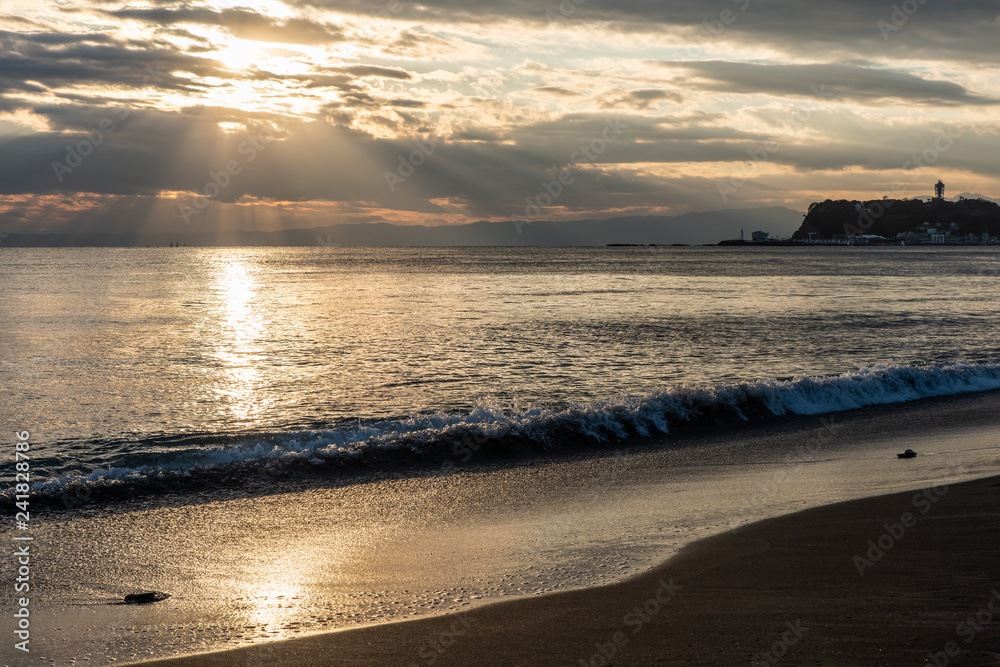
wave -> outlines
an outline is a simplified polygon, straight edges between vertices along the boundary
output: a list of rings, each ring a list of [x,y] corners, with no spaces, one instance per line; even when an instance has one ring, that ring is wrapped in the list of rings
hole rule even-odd
[[[726,385],[704,386],[681,385],[643,396],[627,396],[556,410],[537,407],[511,412],[484,401],[468,413],[419,416],[342,429],[302,431],[255,439],[245,443],[149,454],[150,464],[102,469],[34,484],[31,492],[41,500],[61,500],[69,506],[80,500],[127,497],[140,493],[174,492],[211,485],[254,485],[265,479],[302,474],[329,475],[331,470],[371,470],[438,467],[444,473],[474,461],[576,450],[582,447],[660,436],[667,445],[671,439],[662,437],[680,429],[705,431],[736,422],[751,422],[784,415],[820,415],[875,405],[899,403],[925,398],[1000,389],[1000,364],[959,363],[935,366],[871,366],[837,376],[819,377],[800,376],[789,380],[772,379]],[[14,492],[13,486],[0,494],[10,499]]]

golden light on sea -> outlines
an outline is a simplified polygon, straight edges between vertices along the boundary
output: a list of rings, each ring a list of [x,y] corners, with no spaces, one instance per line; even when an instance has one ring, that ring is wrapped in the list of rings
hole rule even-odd
[[[238,421],[244,423],[251,421],[263,408],[258,397],[262,379],[256,363],[260,356],[257,341],[262,332],[263,326],[257,299],[257,285],[246,259],[235,255],[221,265],[215,278],[214,290],[219,299],[216,341],[215,358],[221,363],[223,373],[215,391],[224,401],[232,415]]]

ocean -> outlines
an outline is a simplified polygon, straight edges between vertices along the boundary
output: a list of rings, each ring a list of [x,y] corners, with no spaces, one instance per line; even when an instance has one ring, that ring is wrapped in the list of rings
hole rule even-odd
[[[300,248],[0,249],[0,418],[10,454],[0,493],[13,506],[16,442],[30,438],[30,521],[0,525],[0,539],[31,538],[31,656],[0,645],[0,664],[108,664],[228,648],[446,612],[472,612],[489,602],[611,583],[642,573],[694,541],[759,520],[838,501],[995,475],[1000,468],[1000,257],[994,248],[702,248]],[[124,596],[148,590],[172,596],[152,605],[121,605]],[[0,560],[0,580],[14,579],[16,562]],[[0,614],[12,619],[14,596],[0,596]],[[895,454],[912,446],[920,456],[901,462]]]
[[[721,410],[749,419],[765,414],[822,414],[860,406],[1000,387],[1000,280],[1000,257],[992,248],[413,248],[314,248],[0,249],[0,331],[4,352],[0,369],[0,407],[7,431],[28,430],[46,445],[32,464],[34,489],[56,495],[70,485],[148,487],[154,479],[175,485],[225,468],[228,479],[241,468],[278,463],[309,468],[369,458],[371,466],[385,465],[385,452],[404,450],[449,456],[464,439],[516,440],[520,453],[545,452],[566,438],[620,443],[682,425],[693,428]]]

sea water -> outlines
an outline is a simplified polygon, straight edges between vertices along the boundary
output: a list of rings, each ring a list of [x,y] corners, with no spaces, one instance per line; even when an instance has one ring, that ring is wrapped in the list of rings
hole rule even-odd
[[[316,466],[351,459],[378,467],[386,451],[452,451],[468,437],[518,440],[518,452],[545,451],[557,439],[623,442],[724,410],[742,420],[764,413],[821,414],[860,406],[1000,387],[1000,307],[1000,255],[992,248],[665,248],[293,248],[0,249],[0,410],[6,431],[28,431],[45,446],[31,465],[37,491],[57,493],[69,483],[148,486],[149,479],[190,478],[225,466],[229,479],[241,469],[279,460]]]
[[[0,534],[31,537],[33,664],[102,664],[233,646],[469,608],[488,601],[616,581],[661,562],[695,539],[803,507],[997,474],[997,391],[1000,381],[998,258],[991,248],[794,248],[348,249],[320,248],[0,249],[0,418],[12,452],[19,433],[30,432],[31,530],[20,533],[9,520]],[[171,593],[165,602],[137,607],[114,604],[141,589]],[[894,454],[909,446],[919,457],[899,462]],[[14,500],[10,474],[0,493]],[[3,599],[0,611],[13,614],[13,599]]]

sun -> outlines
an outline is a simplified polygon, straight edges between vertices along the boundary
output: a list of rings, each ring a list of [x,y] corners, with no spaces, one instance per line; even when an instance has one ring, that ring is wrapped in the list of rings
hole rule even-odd
[[[232,39],[226,45],[221,45],[214,57],[229,69],[235,71],[244,71],[255,65],[259,65],[267,57],[267,49],[259,43],[253,41],[240,39]]]

